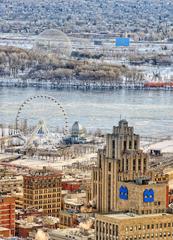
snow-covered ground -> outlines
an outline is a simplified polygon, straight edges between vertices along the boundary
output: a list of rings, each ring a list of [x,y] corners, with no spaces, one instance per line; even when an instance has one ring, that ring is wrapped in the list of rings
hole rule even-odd
[[[169,139],[171,140],[166,140],[156,143],[148,143],[148,146],[147,144],[144,146],[143,147],[144,151],[156,150],[160,150],[162,154],[163,153],[173,153],[173,139]]]
[[[42,168],[44,166],[51,167],[58,170],[62,170],[62,167],[65,165],[72,165],[72,163],[78,162],[82,163],[82,162],[86,161],[90,162],[91,159],[96,157],[98,155],[95,153],[91,153],[93,154],[87,154],[81,157],[76,158],[74,159],[62,160],[58,160],[54,162],[50,160],[51,161],[41,160],[37,159],[39,158],[32,158],[20,159],[12,162],[10,163],[16,165],[20,166],[24,166],[29,167],[35,169]]]

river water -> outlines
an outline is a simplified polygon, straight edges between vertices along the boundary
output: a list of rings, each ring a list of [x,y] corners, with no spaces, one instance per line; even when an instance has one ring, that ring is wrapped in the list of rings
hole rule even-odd
[[[86,129],[91,130],[99,128],[107,132],[111,132],[113,125],[117,125],[120,118],[125,118],[129,121],[129,125],[134,125],[136,133],[146,136],[160,136],[164,137],[173,135],[173,93],[168,91],[121,90],[102,92],[77,91],[46,89],[24,88],[4,88],[0,88],[0,123],[14,123],[17,111],[20,106],[25,100],[31,96],[44,94],[52,96],[58,99],[67,113],[69,121],[69,128],[77,119]],[[31,104],[25,107],[21,114],[21,118],[26,118],[30,121],[34,121],[45,120],[49,128],[58,127],[64,120],[61,111],[51,102],[44,102],[36,101],[29,103]]]

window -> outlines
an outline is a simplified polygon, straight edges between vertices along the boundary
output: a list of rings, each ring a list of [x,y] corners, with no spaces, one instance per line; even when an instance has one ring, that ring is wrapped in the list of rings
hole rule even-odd
[[[115,140],[113,140],[112,143],[112,158],[115,158]]]
[[[126,171],[128,171],[128,159],[126,159]]]
[[[127,148],[127,144],[125,140],[124,143],[124,152]]]
[[[111,171],[111,163],[109,161],[109,171]]]
[[[137,149],[137,140],[135,140],[134,143],[134,149]]]
[[[147,163],[146,159],[144,159],[144,171],[146,171],[146,167]]]
[[[133,171],[137,170],[136,169],[136,159],[134,159],[133,162]]]
[[[133,142],[129,141],[129,149],[132,149],[132,143]]]
[[[99,154],[99,168],[101,168],[101,154]]]
[[[141,171],[141,159],[139,159],[138,162],[138,170]]]

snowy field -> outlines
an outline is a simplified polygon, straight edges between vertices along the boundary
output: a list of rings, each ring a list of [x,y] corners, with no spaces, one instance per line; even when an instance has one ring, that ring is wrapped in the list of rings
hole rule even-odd
[[[173,139],[169,139],[171,140],[165,140],[160,142],[154,143],[148,143],[148,145],[146,141],[144,144],[144,142],[140,145],[144,146],[142,148],[145,152],[149,152],[151,150],[160,150],[162,154],[163,153],[173,153]]]
[[[54,162],[53,161],[39,160],[36,158],[31,158],[21,159],[11,162],[11,164],[18,166],[24,166],[29,167],[35,169],[42,168],[43,166],[50,167],[51,167],[58,170],[62,170],[62,167],[65,165],[72,165],[72,163],[78,162],[82,163],[82,162],[86,161],[90,162],[92,158],[98,157],[96,153],[91,153],[93,154],[88,154],[84,156],[78,158],[65,160],[58,160]]]

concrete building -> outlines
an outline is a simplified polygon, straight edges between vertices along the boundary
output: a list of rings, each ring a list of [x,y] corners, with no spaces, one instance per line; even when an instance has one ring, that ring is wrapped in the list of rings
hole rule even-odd
[[[118,127],[113,127],[113,133],[107,135],[106,147],[103,150],[99,151],[98,158],[98,166],[93,170],[92,189],[92,196],[96,203],[97,210],[101,213],[96,216],[96,240],[105,239],[127,240],[148,239],[173,239],[173,234],[172,228],[173,226],[173,214],[167,214],[169,206],[169,191],[167,178],[163,176],[151,176],[151,173],[148,168],[148,155],[140,150],[140,140],[139,135],[134,134],[133,128],[128,126],[127,121],[121,120]]]
[[[134,240],[151,239],[155,240],[162,239],[173,239],[173,215],[164,213],[165,214],[134,215],[136,214],[127,214],[121,213],[123,214],[114,214],[102,215],[98,215],[96,219],[96,240],[103,239],[129,240]]]
[[[143,177],[146,175],[148,166],[148,155],[140,150],[140,137],[134,133],[133,127],[129,127],[127,120],[121,120],[118,127],[113,127],[113,134],[107,134],[106,141],[106,147],[98,152],[98,156],[97,167],[93,169],[92,182],[92,199],[94,199],[96,203],[97,210],[103,212],[107,212],[114,211],[118,210],[118,182],[125,181],[133,181],[137,178]]]
[[[146,214],[165,213],[167,209],[169,204],[168,192],[168,185],[165,183],[161,183],[151,182],[145,179],[138,179],[137,181],[133,182],[118,182],[117,187],[118,187],[117,200],[117,210],[121,212],[131,212],[137,214]]]
[[[5,196],[1,196],[0,199],[0,227],[8,228],[11,232],[11,233],[14,237],[15,231],[15,199],[11,197]]]
[[[23,185],[24,193],[24,208],[31,207],[38,209],[42,209],[44,213],[45,213],[52,216],[58,216],[61,209],[61,180],[62,176],[61,173],[52,171],[45,168],[43,168],[43,170],[34,171],[29,174],[28,176],[24,176],[24,187]]]

